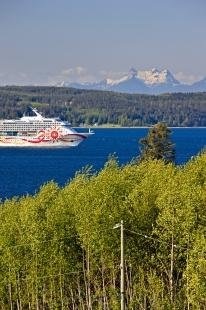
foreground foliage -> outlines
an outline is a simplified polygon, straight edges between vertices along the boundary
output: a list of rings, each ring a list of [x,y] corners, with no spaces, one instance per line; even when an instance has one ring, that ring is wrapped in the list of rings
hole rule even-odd
[[[181,167],[155,160],[142,162],[138,164],[133,163],[120,167],[115,159],[111,159],[99,173],[95,174],[89,169],[79,174],[63,188],[59,188],[55,183],[51,182],[43,186],[35,196],[30,196],[5,201],[0,207],[0,309],[104,309],[119,310],[120,246],[120,232],[112,227],[123,219],[125,224],[125,277],[127,309],[206,309],[206,207],[206,155],[202,154]]]

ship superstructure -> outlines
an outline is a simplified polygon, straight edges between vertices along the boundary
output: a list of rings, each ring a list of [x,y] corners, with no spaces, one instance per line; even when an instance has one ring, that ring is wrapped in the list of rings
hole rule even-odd
[[[80,133],[73,129],[67,121],[60,120],[59,118],[46,118],[41,115],[34,107],[32,110],[36,116],[28,116],[24,115],[20,119],[16,120],[0,120],[0,146],[44,146],[48,147],[61,146],[68,146],[66,147],[76,146],[90,135],[94,134],[90,130],[87,133],[83,132]]]

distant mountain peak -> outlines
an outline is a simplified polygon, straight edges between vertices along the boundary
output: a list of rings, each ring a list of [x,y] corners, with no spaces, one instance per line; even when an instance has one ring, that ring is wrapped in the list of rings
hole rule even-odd
[[[178,85],[179,83],[174,77],[168,69],[159,70],[155,68],[153,68],[150,70],[138,71],[138,77],[144,81],[146,85],[164,84],[169,84]]]
[[[128,76],[131,77],[136,77],[137,75],[137,70],[133,67],[131,68],[130,68]]]
[[[137,70],[135,68],[131,68],[128,73],[128,74],[125,75],[118,79],[114,80],[108,78],[107,80],[106,78],[107,84],[111,86],[111,85],[115,86],[113,85],[119,85],[117,84],[123,83],[130,80],[137,80],[138,82]]]
[[[159,73],[159,70],[156,68],[152,68],[151,71],[153,73]]]
[[[118,79],[107,78],[98,82],[90,83],[75,83],[61,82],[55,86],[72,87],[82,89],[87,89],[104,90],[121,92],[126,93],[131,93],[154,94],[181,92],[199,92],[206,91],[206,78],[191,85],[183,84],[178,81],[168,69],[164,69],[160,70],[156,68],[145,70],[138,70],[133,67],[131,67],[127,74],[124,75]]]

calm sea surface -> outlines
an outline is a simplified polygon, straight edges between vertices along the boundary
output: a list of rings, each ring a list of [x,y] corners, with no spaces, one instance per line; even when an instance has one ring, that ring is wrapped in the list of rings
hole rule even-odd
[[[94,129],[95,135],[82,142],[78,147],[74,148],[41,149],[37,148],[0,148],[0,198],[2,199],[34,193],[38,190],[41,185],[48,181],[53,180],[62,186],[68,182],[75,174],[75,172],[80,170],[87,165],[92,165],[96,171],[102,168],[109,155],[115,153],[118,159],[121,164],[129,162],[139,154],[138,145],[138,140],[146,135],[148,131],[146,128],[122,128],[120,129]],[[206,144],[206,128],[177,128],[172,130],[172,136],[173,140],[176,145],[176,163],[181,164],[187,162],[190,158],[198,153]]]

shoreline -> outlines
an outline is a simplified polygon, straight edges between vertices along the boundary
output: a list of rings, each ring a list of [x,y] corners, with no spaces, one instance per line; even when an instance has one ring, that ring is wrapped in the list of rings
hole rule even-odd
[[[89,129],[87,128],[96,129],[145,129],[152,128],[152,126],[131,126],[133,127],[126,126],[122,127],[118,126],[110,126],[112,127],[108,126],[83,126],[77,127],[73,126],[71,127],[76,128]],[[198,126],[184,127],[180,126],[172,127],[168,126],[168,128],[175,129],[206,129],[206,126]]]

